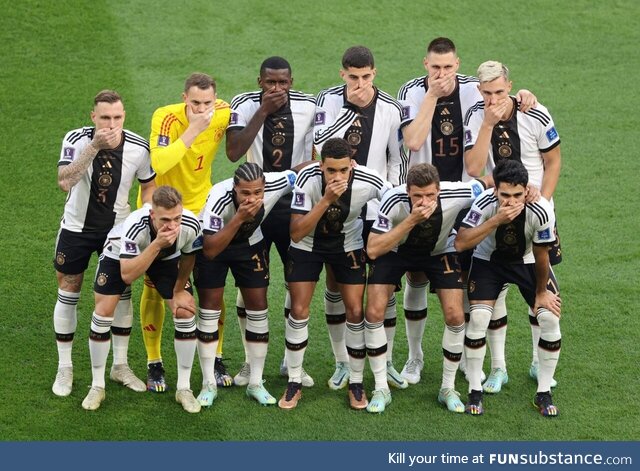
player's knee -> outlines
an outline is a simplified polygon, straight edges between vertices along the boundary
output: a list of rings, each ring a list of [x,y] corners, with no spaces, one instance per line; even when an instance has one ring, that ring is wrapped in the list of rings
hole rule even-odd
[[[470,337],[474,336],[473,338],[483,337],[487,331],[493,310],[491,306],[484,304],[473,304],[470,308],[470,317],[467,329],[467,336]]]
[[[551,312],[545,309],[539,309],[537,317],[537,320],[541,330],[541,335],[545,337],[552,336],[560,336],[560,318],[555,315]]]

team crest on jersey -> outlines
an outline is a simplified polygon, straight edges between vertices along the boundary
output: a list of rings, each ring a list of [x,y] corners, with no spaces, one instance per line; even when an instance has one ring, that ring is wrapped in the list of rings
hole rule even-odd
[[[320,111],[315,113],[314,125],[323,125],[325,124],[326,114],[324,111]]]
[[[408,106],[404,106],[403,108],[402,106],[401,116],[402,120],[405,120],[409,118],[410,107]]]
[[[294,193],[293,204],[294,206],[303,207],[304,207],[305,201],[305,194],[296,192]]]
[[[550,142],[557,138],[558,136],[558,134],[555,128],[556,127],[553,127],[546,132],[546,136],[549,142]]]
[[[238,122],[238,113],[234,112],[233,111],[230,115],[230,120],[229,124],[232,125],[236,125]]]
[[[382,228],[383,229],[388,229],[389,227],[389,221],[386,217],[379,215],[378,218],[378,227]]]
[[[498,151],[500,157],[505,158],[509,158],[512,154],[512,150],[510,146],[505,144],[499,146]]]
[[[211,216],[209,226],[211,230],[219,231],[222,227],[222,219],[219,217],[215,216]]]
[[[470,210],[465,220],[472,224],[476,224],[480,221],[481,214],[473,210]]]
[[[454,130],[454,127],[453,123],[449,120],[444,120],[441,122],[440,129],[442,133],[442,134],[447,136],[452,134]]]
[[[106,174],[101,174],[98,179],[98,182],[99,186],[103,187],[107,187],[111,185],[112,181],[112,176],[108,173],[104,173]]]
[[[193,250],[194,249],[198,249],[203,247],[203,237],[202,235],[197,238],[194,241],[192,245]]]
[[[164,135],[159,135],[158,138],[158,146],[160,146],[165,147],[169,145],[169,137]]]
[[[99,273],[96,279],[96,284],[99,286],[105,286],[108,280],[108,275],[104,273]]]
[[[56,261],[57,265],[64,265],[65,261],[65,254],[61,252],[58,252],[56,256]]]
[[[125,242],[125,252],[129,253],[134,254],[137,252],[137,244],[134,242]]]
[[[466,130],[465,133],[465,145],[470,144],[472,140],[472,134],[470,130]]]
[[[68,160],[72,161],[74,158],[75,153],[75,149],[72,147],[65,147],[63,151],[63,160]]]
[[[538,238],[540,240],[547,240],[551,239],[551,232],[549,228],[547,228],[545,229],[537,232]]]

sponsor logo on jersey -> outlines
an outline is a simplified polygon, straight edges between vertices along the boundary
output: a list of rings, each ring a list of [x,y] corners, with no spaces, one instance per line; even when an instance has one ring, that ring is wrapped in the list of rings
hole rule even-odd
[[[476,224],[480,221],[481,214],[473,210],[470,210],[465,219],[465,221],[471,224]]]
[[[401,116],[402,120],[405,120],[409,118],[410,107],[408,106],[404,106],[403,108],[402,106],[402,111]]]
[[[470,144],[472,140],[472,134],[470,130],[466,130],[465,133],[465,145],[468,144]]]
[[[169,141],[170,141],[168,136],[160,135],[158,137],[158,146],[160,146],[165,147],[169,145]]]
[[[229,124],[232,125],[236,125],[238,122],[238,113],[234,112],[233,111],[230,115],[230,120]]]
[[[219,217],[215,216],[211,216],[210,219],[210,223],[209,225],[210,229],[218,231],[222,228],[222,219]]]
[[[195,249],[202,248],[203,246],[203,237],[201,234],[199,237],[195,239],[192,245],[192,248]]]
[[[134,242],[125,242],[125,250],[128,254],[129,253],[135,254],[137,251],[137,244]]]
[[[63,160],[74,160],[75,150],[73,147],[65,147],[63,153]]]
[[[321,125],[325,124],[326,113],[324,111],[320,111],[315,113],[314,125]]]
[[[383,229],[388,229],[389,227],[389,221],[386,217],[379,215],[378,218],[378,227],[382,228]]]
[[[293,204],[294,206],[303,207],[304,207],[305,201],[305,194],[296,192],[295,194],[294,192]]]
[[[546,136],[549,142],[550,142],[557,138],[558,136],[558,134],[555,128],[556,127],[553,127],[546,132]]]
[[[549,228],[547,228],[545,229],[537,232],[538,238],[540,240],[547,240],[551,239],[551,232]]]

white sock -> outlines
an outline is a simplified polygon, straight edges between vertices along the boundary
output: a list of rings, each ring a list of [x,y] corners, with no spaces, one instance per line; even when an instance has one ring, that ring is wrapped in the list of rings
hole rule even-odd
[[[465,350],[467,374],[469,381],[469,393],[471,390],[482,391],[481,378],[482,367],[486,351],[486,334],[493,310],[491,306],[482,304],[475,304],[470,306],[470,320],[465,333]]]
[[[128,364],[128,349],[133,320],[133,308],[131,300],[131,289],[129,286],[122,295],[116,307],[111,328],[112,338],[113,365]]]
[[[384,330],[386,338],[387,347],[386,360],[393,363],[393,351],[397,320],[396,301],[395,293],[392,293],[387,304],[384,317]]]
[[[405,327],[409,350],[409,359],[416,359],[423,360],[422,341],[427,318],[427,295],[428,283],[413,283],[407,280],[404,295]]]
[[[348,362],[349,358],[345,341],[345,332],[346,312],[342,298],[339,292],[333,292],[326,289],[324,297],[325,313],[328,331],[334,357],[337,362]]]
[[[107,360],[110,348],[110,330],[112,322],[112,318],[98,315],[93,311],[90,329],[89,342],[89,348],[92,370],[92,387],[105,388],[105,372]]]
[[[246,310],[243,297],[240,290],[238,288],[237,292],[236,307],[239,325],[241,333],[241,338],[244,350],[245,358],[244,362],[249,364],[249,359],[247,351],[246,336],[246,325],[247,321],[246,314]]]
[[[370,367],[373,373],[375,384],[374,390],[383,389],[388,389],[386,373],[386,363],[388,358],[385,354],[387,347],[385,331],[383,322],[375,323],[370,323],[365,320],[364,327],[366,351],[369,361]]]
[[[58,289],[58,295],[53,314],[54,331],[56,336],[56,340],[59,359],[58,364],[58,368],[67,367],[72,367],[72,352],[73,340],[77,325],[77,305],[81,294]]]
[[[190,389],[190,378],[196,347],[196,321],[195,316],[188,318],[174,318],[174,325],[175,329],[174,336],[174,346],[176,354],[178,371],[177,386],[177,390]]]
[[[366,352],[365,344],[364,321],[356,324],[348,322],[346,322],[346,340],[347,350],[349,355],[350,375],[349,383],[362,383],[364,371]]]
[[[549,311],[543,308],[539,308],[537,318],[541,332],[540,340],[538,346],[539,367],[538,374],[538,385],[537,392],[548,392],[551,388],[551,382],[553,378],[560,354],[561,344],[560,319]]]
[[[216,385],[214,370],[214,365],[219,336],[218,327],[218,321],[221,314],[221,310],[210,310],[200,308],[197,323],[197,350],[202,373],[203,380],[202,381],[203,385],[211,384]]]
[[[285,332],[285,341],[286,345],[285,356],[286,363],[288,367],[289,382],[294,382],[301,383],[302,367],[304,356],[308,341],[308,319],[296,320],[291,314],[287,321]]]
[[[455,389],[455,378],[460,359],[462,355],[465,332],[465,326],[462,324],[458,326],[445,325],[442,341],[443,357],[443,372],[441,388],[448,388]]]
[[[497,299],[493,309],[492,317],[487,330],[487,341],[491,355],[491,369],[500,368],[507,371],[505,358],[507,325],[507,320],[506,298],[508,291],[508,285],[505,285]]]
[[[257,311],[247,309],[246,312],[247,317],[246,334],[246,346],[250,368],[250,374],[249,385],[256,386],[262,384],[263,370],[268,348],[269,335],[268,322],[268,309]]]
[[[539,325],[534,313],[530,307],[528,310],[532,341],[532,365],[539,365],[538,350],[538,346],[541,334]]]

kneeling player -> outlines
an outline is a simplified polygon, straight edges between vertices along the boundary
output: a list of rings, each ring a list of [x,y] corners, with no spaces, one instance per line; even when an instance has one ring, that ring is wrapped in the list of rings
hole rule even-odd
[[[453,412],[464,412],[464,407],[455,388],[455,376],[463,349],[464,327],[463,298],[461,272],[456,254],[449,240],[457,214],[461,209],[470,207],[475,197],[484,191],[485,186],[478,180],[467,182],[440,182],[437,169],[430,164],[419,164],[408,170],[407,183],[387,192],[381,204],[367,244],[367,254],[372,260],[368,280],[365,331],[367,350],[376,382],[376,389],[368,408],[372,412],[381,412],[392,399],[386,386],[386,376],[384,367],[385,337],[383,329],[384,313],[389,297],[405,272],[422,273],[427,277],[438,295],[444,315],[446,325],[442,341],[444,357],[442,383],[437,399]]]
[[[503,160],[498,163],[493,171],[496,191],[487,191],[480,195],[463,221],[455,241],[456,250],[462,251],[475,246],[471,268],[468,279],[470,307],[470,319],[465,338],[465,352],[469,382],[469,397],[466,412],[473,415],[483,414],[482,393],[480,374],[486,350],[486,335],[495,302],[505,283],[516,284],[527,303],[535,313],[542,332],[537,347],[540,361],[537,393],[534,399],[534,404],[543,416],[556,416],[559,412],[553,404],[550,392],[551,383],[559,357],[561,338],[559,321],[561,308],[561,301],[558,295],[556,282],[549,264],[549,249],[555,241],[554,230],[555,220],[553,210],[547,200],[543,198],[534,203],[526,203],[528,175],[523,165],[519,161]]]
[[[346,341],[350,364],[349,397],[351,408],[364,409],[368,403],[362,385],[365,356],[364,324],[362,304],[365,280],[365,263],[363,250],[361,210],[369,200],[382,197],[384,192],[390,185],[375,172],[363,166],[354,166],[351,148],[345,139],[333,137],[325,143],[321,152],[322,162],[308,166],[298,176],[292,200],[291,233],[291,244],[286,274],[292,301],[291,313],[288,319],[285,332],[286,344],[285,359],[288,366],[289,380],[287,388],[279,402],[280,408],[289,409],[296,407],[301,395],[301,382],[303,358],[308,340],[308,322],[311,303],[317,281],[325,263],[331,266],[345,305],[347,326]]]
[[[276,400],[264,387],[262,377],[269,339],[268,322],[267,289],[269,282],[269,271],[263,237],[260,225],[281,197],[292,192],[296,174],[292,171],[264,173],[259,165],[247,162],[237,168],[233,178],[214,185],[209,194],[202,216],[204,238],[203,253],[198,255],[194,279],[199,297],[200,311],[198,321],[198,349],[203,376],[203,387],[198,399],[201,405],[210,407],[217,395],[213,366],[218,340],[218,321],[222,306],[226,276],[230,268],[242,295],[246,312],[245,327],[243,331],[250,372],[246,394],[264,406],[275,404]]]
[[[194,214],[183,208],[181,195],[173,187],[161,186],[153,194],[151,208],[147,205],[131,214],[123,223],[111,231],[99,263],[94,284],[95,308],[92,318],[89,343],[93,377],[92,386],[81,406],[87,410],[97,410],[105,397],[104,371],[109,351],[110,331],[115,308],[121,295],[129,285],[146,273],[170,307],[174,317],[175,329],[175,346],[178,368],[176,399],[188,413],[200,412],[200,406],[190,390],[190,374],[196,347],[195,338],[195,303],[192,295],[185,288],[195,262],[195,252],[201,249],[202,242],[200,225]]]

